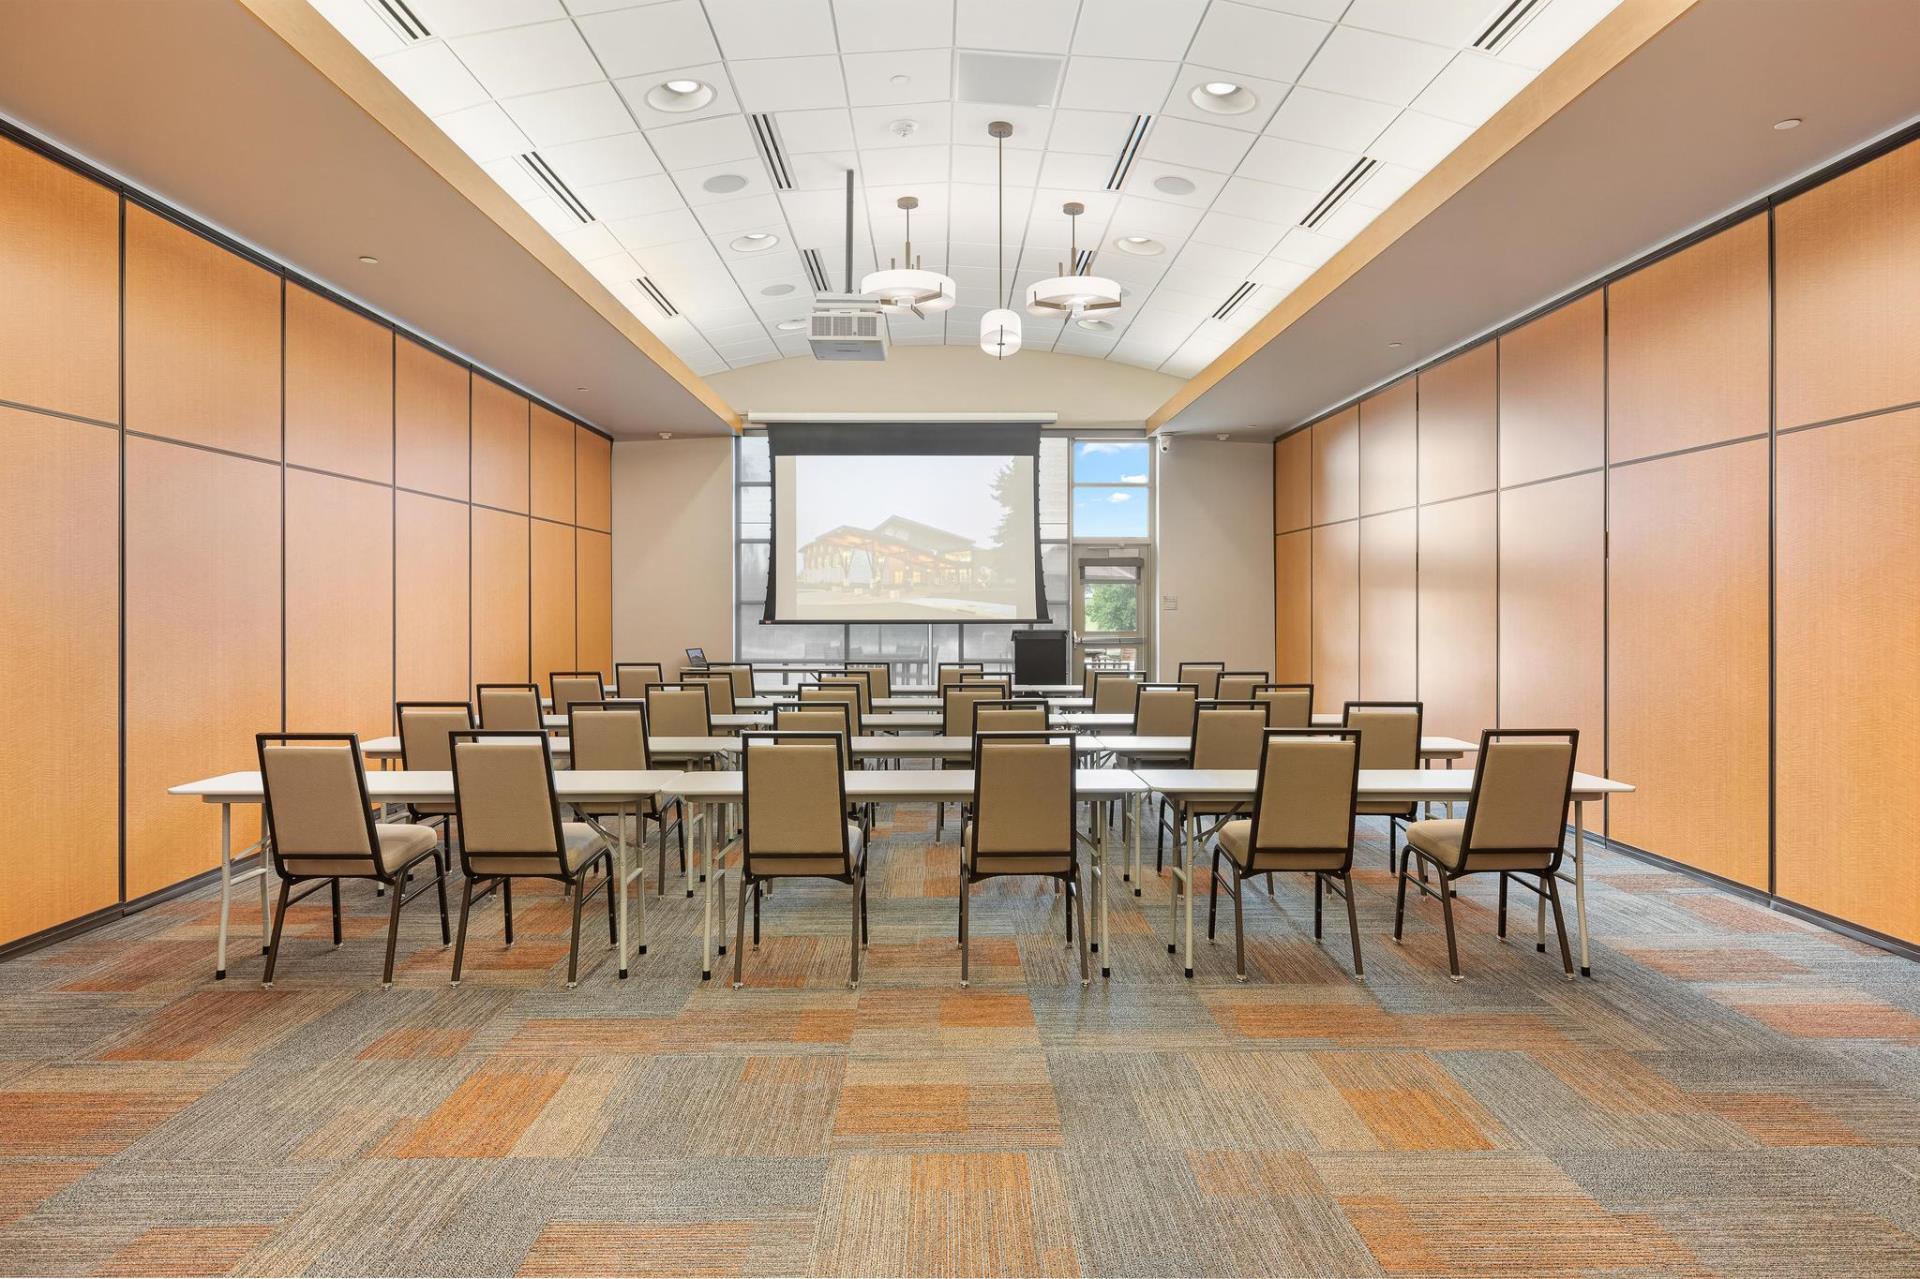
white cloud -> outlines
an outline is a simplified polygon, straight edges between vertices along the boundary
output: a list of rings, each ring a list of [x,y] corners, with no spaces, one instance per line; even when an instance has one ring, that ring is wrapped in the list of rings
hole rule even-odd
[[[1077,441],[1078,449],[1084,454],[1095,454],[1118,453],[1135,446],[1138,442],[1113,440]]]
[[[1144,484],[1148,481],[1148,476],[1144,474],[1133,474],[1129,475],[1122,475],[1119,481],[1123,483],[1140,484]]]
[[[1116,492],[1109,495],[1108,501],[1111,503],[1125,503],[1131,500],[1131,495],[1124,492]]]

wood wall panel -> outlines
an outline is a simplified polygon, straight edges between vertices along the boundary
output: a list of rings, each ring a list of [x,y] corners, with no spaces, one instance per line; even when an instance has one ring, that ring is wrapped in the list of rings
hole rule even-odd
[[[529,404],[523,397],[476,373],[472,379],[471,447],[472,451],[472,501],[502,510],[524,513],[528,510],[529,456]]]
[[[1488,493],[1421,508],[1419,515],[1419,689],[1427,732],[1477,742],[1480,732],[1497,724],[1496,684],[1499,646],[1496,579],[1498,556],[1497,494]]]
[[[1348,408],[1310,427],[1311,487],[1311,507],[1315,524],[1354,518],[1359,511],[1359,437],[1357,408]]]
[[[113,430],[42,415],[0,408],[0,635],[0,717],[13,728],[0,742],[0,830],[6,833],[5,857],[0,857],[0,945],[114,904],[119,895],[118,732],[118,438]]]
[[[1496,342],[1486,342],[1418,375],[1419,501],[1434,502],[1490,491],[1496,486],[1498,465],[1498,351]]]
[[[611,532],[611,440],[579,425],[575,430],[576,523],[581,527],[606,532]]]
[[[608,680],[612,679],[611,583],[612,573],[611,536],[582,528],[576,535],[576,669],[599,670]]]
[[[1360,645],[1359,694],[1367,699],[1411,699],[1417,695],[1416,626],[1416,560],[1418,517],[1412,508],[1364,518],[1359,522]]]
[[[393,331],[299,286],[286,285],[286,394],[285,425],[287,462],[388,484],[393,478]]]
[[[533,678],[546,690],[550,672],[577,669],[576,629],[577,611],[575,529],[570,526],[534,520],[531,527],[531,621]]]
[[[166,788],[183,781],[257,767],[254,735],[281,725],[281,616],[280,467],[183,446],[131,437],[125,441],[125,502],[126,890],[131,900],[217,866],[218,809],[167,795]],[[244,806],[233,814],[236,852],[257,839],[258,811]]]
[[[401,491],[395,498],[395,630],[396,700],[469,700],[473,697],[469,675],[469,509],[465,504]]]
[[[1775,261],[1778,421],[1782,428],[1920,402],[1920,279],[1920,143],[1912,142],[1777,206],[1775,214]]]
[[[1340,712],[1344,702],[1359,695],[1359,544],[1357,521],[1313,528],[1311,565],[1312,633],[1311,655],[1316,711]]]
[[[1619,467],[1611,475],[1608,651],[1609,770],[1637,785],[1636,793],[1610,801],[1610,835],[1764,892],[1767,886],[1769,727],[1768,658],[1768,445],[1762,440]]]
[[[114,192],[9,140],[0,139],[0,399],[108,422],[119,422],[119,315],[120,303],[119,198]]]
[[[1359,423],[1360,513],[1366,515],[1412,507],[1417,499],[1416,443],[1416,378],[1406,377],[1358,404]]]
[[[1500,495],[1499,712],[1501,728],[1579,729],[1579,769],[1600,774],[1605,759],[1603,714],[1604,569],[1603,478],[1596,473],[1505,491]],[[1598,812],[1588,814],[1597,827]]]
[[[1604,291],[1595,290],[1499,338],[1499,483],[1510,486],[1597,467],[1603,462],[1604,416]]]
[[[275,274],[135,204],[126,211],[126,424],[130,429],[274,460],[281,456],[281,281]]]
[[[289,731],[356,731],[366,738],[391,733],[394,670],[392,489],[382,486],[290,469],[286,476],[286,712]]]
[[[1311,535],[1306,529],[1279,535],[1275,540],[1275,582],[1276,638],[1273,679],[1280,682],[1310,682],[1312,678],[1312,646]]]
[[[526,517],[475,507],[471,513],[472,600],[472,678],[474,682],[526,682],[529,678],[529,523]]]
[[[396,485],[465,501],[469,490],[468,430],[469,426],[469,370],[407,339],[396,339],[395,356],[394,432]]]
[[[570,524],[575,520],[575,424],[536,404],[531,406],[530,450],[530,491],[531,513],[537,518]]]
[[[1301,430],[1276,441],[1274,448],[1275,533],[1280,534],[1308,527],[1312,522],[1312,460],[1310,430]]]
[[[1907,941],[1920,943],[1920,863],[1903,823],[1920,798],[1920,550],[1920,411],[1908,411],[1782,436],[1778,444],[1777,555],[1777,892],[1785,898]]]

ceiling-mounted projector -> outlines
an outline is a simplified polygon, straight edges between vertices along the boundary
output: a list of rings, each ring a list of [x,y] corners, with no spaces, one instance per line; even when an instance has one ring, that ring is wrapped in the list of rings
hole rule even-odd
[[[858,294],[818,295],[809,323],[808,336],[811,350],[816,360],[846,362],[876,362],[886,360],[888,346],[887,327],[877,298]]]

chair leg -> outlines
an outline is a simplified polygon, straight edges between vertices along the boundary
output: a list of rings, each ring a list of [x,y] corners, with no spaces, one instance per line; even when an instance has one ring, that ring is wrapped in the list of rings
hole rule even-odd
[[[1317,942],[1323,938],[1323,907],[1324,875],[1318,872],[1314,872],[1314,936]]]
[[[1395,818],[1389,815],[1389,868],[1393,869],[1397,866],[1399,858],[1398,841],[1398,824]]]
[[[1452,906],[1452,902],[1454,894],[1452,877],[1442,871],[1440,878],[1440,893],[1443,905],[1443,912],[1448,950],[1450,977],[1457,982],[1462,979],[1459,966]]]
[[[502,901],[505,945],[510,948],[514,942],[511,884],[511,878],[501,878],[500,882],[500,896]]]
[[[458,936],[454,955],[451,984],[456,986],[460,983],[474,884],[474,878],[468,877],[463,880],[463,887]]]
[[[849,988],[857,988],[859,977],[859,968],[863,919],[863,902],[865,890],[864,874],[856,869],[854,876],[850,924],[851,958]]]
[[[1498,893],[1497,936],[1504,941],[1507,934],[1508,884],[1508,873],[1503,871],[1498,874]]]
[[[405,888],[406,881],[404,876],[392,886],[389,926],[382,982],[383,989],[390,988],[392,984],[401,908],[406,897]]]
[[[861,944],[865,948],[870,942],[868,888],[867,879],[863,870],[860,879],[859,900]]]
[[[617,944],[617,927],[615,894],[613,886],[616,871],[610,852],[606,856],[604,888],[607,901],[608,934],[610,945]]]
[[[1348,917],[1354,969],[1356,978],[1364,979],[1364,973],[1357,922],[1357,913],[1354,898],[1354,888],[1350,870],[1342,874],[1342,884]]]
[[[1554,916],[1555,930],[1566,976],[1571,981],[1574,975],[1572,961],[1557,889],[1557,877],[1550,871],[1541,874],[1540,879],[1546,890],[1546,894]]]
[[[1084,897],[1076,874],[1068,879],[1068,891],[1071,909],[1078,912],[1080,919],[1079,951],[1081,971],[1081,982],[1083,987],[1090,985],[1091,976]]]
[[[1074,940],[1074,923],[1071,898],[1072,892],[1071,887],[1066,880],[1055,880],[1055,894],[1064,891],[1069,895],[1063,913],[1065,917],[1066,941],[1067,946],[1072,947]]]
[[[1157,822],[1156,839],[1156,874],[1162,873],[1163,865],[1164,844],[1167,827],[1167,813],[1169,807],[1164,797],[1160,802],[1156,815]]]
[[[330,881],[330,888],[332,915],[332,935],[333,945],[338,948],[342,943],[342,916],[340,882],[337,877]]]
[[[567,989],[576,988],[579,944],[583,905],[586,894],[581,889],[582,885],[573,885],[572,900],[572,912]]]
[[[1243,903],[1242,902],[1245,879],[1240,874],[1236,865],[1234,872],[1235,876],[1234,890],[1232,895],[1234,908],[1236,980],[1242,982],[1246,980]]]
[[[1397,876],[1396,909],[1393,936],[1396,943],[1402,941],[1408,870],[1408,863],[1419,861],[1417,854],[1410,848],[1402,861]]]
[[[758,940],[758,883],[742,882],[739,898],[736,927],[735,963],[732,985],[735,990],[741,988],[742,984],[745,921],[748,896],[752,895],[755,901],[756,945]]]
[[[1215,939],[1221,851],[1216,844],[1211,865],[1209,903],[1207,929],[1207,939],[1211,942]]]
[[[761,938],[761,902],[762,890],[761,881],[755,880],[752,894],[753,928],[753,945],[758,948]]]
[[[272,988],[273,980],[284,921],[290,894],[291,880],[283,878],[280,885],[280,896],[274,919],[262,981],[263,988]],[[337,892],[337,879],[335,885]]]
[[[959,919],[958,930],[961,953],[961,987],[968,987],[970,977],[969,962],[970,955],[969,938],[969,921],[970,883],[963,869],[959,897]]]
[[[451,854],[437,849],[436,856],[438,900],[443,939],[443,946],[451,943],[451,939],[446,881],[450,870]]]

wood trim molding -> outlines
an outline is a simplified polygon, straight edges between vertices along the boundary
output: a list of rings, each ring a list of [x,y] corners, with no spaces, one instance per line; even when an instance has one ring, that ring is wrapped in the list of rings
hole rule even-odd
[[[237,0],[250,13],[520,245],[736,434],[742,430],[741,416],[658,337],[626,309],[617,299],[443,132],[305,0]]]
[[[1365,267],[1427,216],[1449,200],[1693,6],[1697,0],[1622,0],[1621,4],[1349,242],[1215,360],[1199,372],[1146,420],[1149,435],[1166,425]]]

